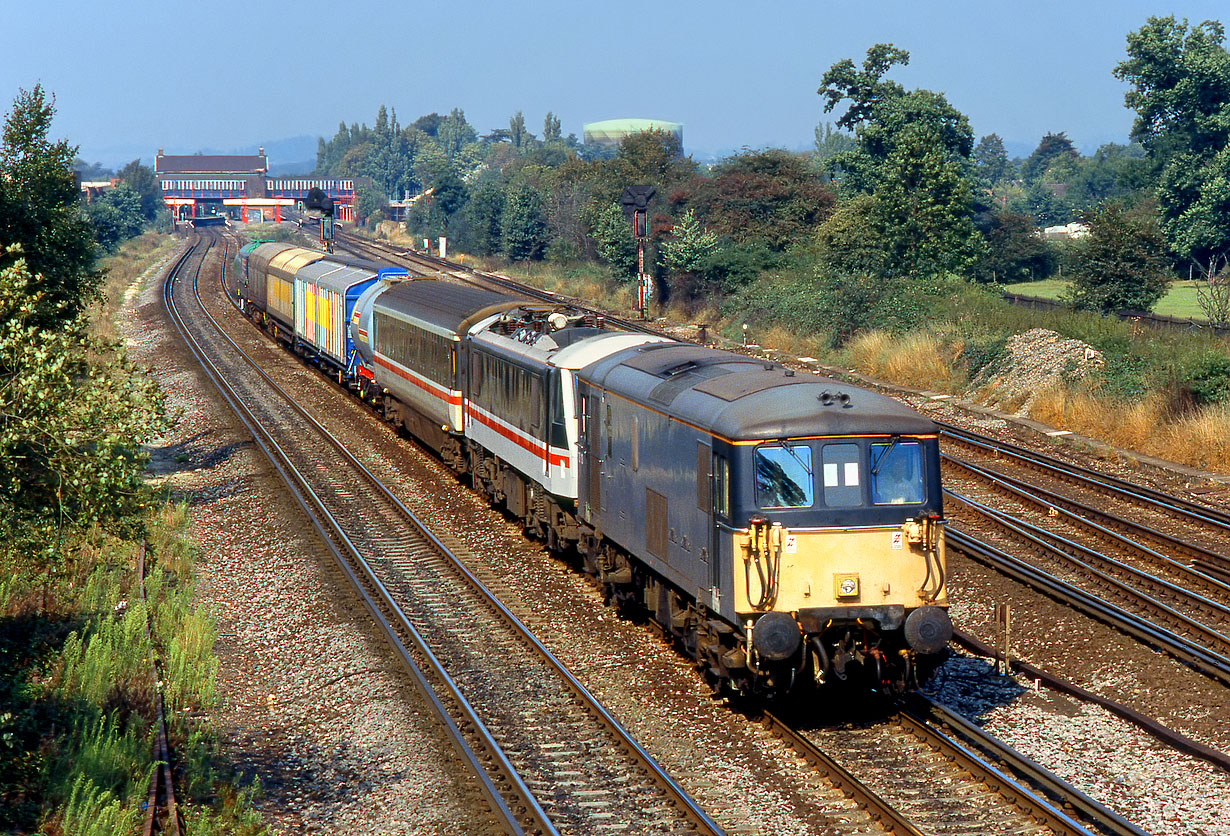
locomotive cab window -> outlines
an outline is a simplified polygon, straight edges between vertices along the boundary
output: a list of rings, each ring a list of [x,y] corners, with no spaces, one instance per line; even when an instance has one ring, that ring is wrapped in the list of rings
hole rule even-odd
[[[813,503],[813,485],[812,450],[808,445],[764,445],[755,451],[755,476],[757,503],[762,508],[810,507]]]
[[[920,504],[924,498],[924,487],[922,473],[922,455],[920,443],[895,440],[888,443],[878,443],[870,445],[871,461],[871,490],[873,502],[877,504]]]

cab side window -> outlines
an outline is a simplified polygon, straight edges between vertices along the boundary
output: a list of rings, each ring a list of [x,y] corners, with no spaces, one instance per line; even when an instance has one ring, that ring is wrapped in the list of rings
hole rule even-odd
[[[870,445],[871,461],[871,485],[873,502],[877,504],[918,504],[924,501],[924,486],[922,474],[921,444],[917,442],[899,442],[893,443],[879,443]]]

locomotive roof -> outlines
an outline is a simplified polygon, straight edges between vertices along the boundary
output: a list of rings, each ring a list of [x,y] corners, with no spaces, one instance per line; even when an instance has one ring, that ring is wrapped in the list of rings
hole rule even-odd
[[[385,311],[413,321],[419,321],[459,335],[484,317],[517,306],[521,300],[495,292],[458,284],[433,280],[405,281],[391,286],[380,294],[374,302],[373,310]]]
[[[933,422],[892,398],[809,373],[799,373],[774,363],[685,343],[643,345],[614,355],[581,371],[581,379],[731,440],[748,440],[850,434],[932,434],[938,430]]]

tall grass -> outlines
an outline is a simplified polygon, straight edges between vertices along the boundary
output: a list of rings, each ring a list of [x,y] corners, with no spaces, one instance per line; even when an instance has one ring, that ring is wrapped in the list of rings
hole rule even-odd
[[[958,361],[964,345],[947,341],[932,333],[915,331],[896,338],[882,331],[869,331],[855,336],[845,348],[851,366],[880,379],[909,387],[953,393],[963,390],[968,381]]]
[[[99,786],[84,775],[79,775],[73,783],[60,823],[62,832],[71,836],[111,836],[115,834],[136,833],[142,818],[140,809],[136,805],[127,804],[108,789]]]
[[[1204,407],[1178,414],[1171,413],[1164,398],[1156,393],[1132,404],[1101,397],[1093,393],[1052,388],[1038,394],[1031,404],[1030,417],[1048,424],[1102,440],[1114,445],[1188,466],[1230,474],[1230,406],[1222,404]]]
[[[91,324],[91,331],[97,336],[113,339],[118,335],[115,319],[130,290],[137,290],[154,275],[165,257],[169,256],[175,246],[175,238],[150,231],[123,243],[116,253],[103,259],[99,267],[106,273],[102,287],[103,293],[98,310]]]
[[[178,536],[188,519],[185,506],[167,506],[149,522],[151,551],[145,582],[152,642],[145,637],[147,607],[142,605],[133,573],[136,546],[100,538],[77,549],[77,561],[96,560],[84,583],[73,590],[82,625],[66,635],[50,676],[38,687],[62,731],[39,744],[46,757],[41,781],[48,818],[43,826],[66,833],[133,833],[155,761],[151,760],[156,688],[161,688],[172,747],[184,787],[180,790],[191,832],[260,834],[264,829],[250,804],[257,787],[244,791],[229,786],[229,772],[219,764],[217,735],[191,718],[217,706],[214,620],[194,603],[191,559],[196,551]],[[160,682],[154,683],[150,666],[151,649],[160,659]]]

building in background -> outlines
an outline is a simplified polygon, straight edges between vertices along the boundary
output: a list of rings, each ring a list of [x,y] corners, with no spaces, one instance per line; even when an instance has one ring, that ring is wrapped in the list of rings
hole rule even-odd
[[[270,179],[268,160],[262,147],[257,155],[166,155],[161,148],[155,158],[154,172],[163,192],[163,200],[177,220],[220,215],[243,222],[280,221],[282,210],[300,204],[311,187],[324,189],[334,201],[337,220],[354,223],[354,180],[326,179]]]

